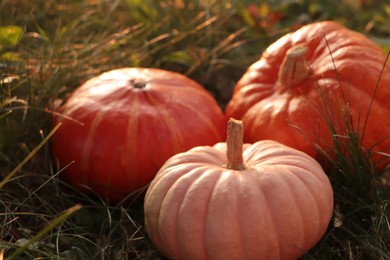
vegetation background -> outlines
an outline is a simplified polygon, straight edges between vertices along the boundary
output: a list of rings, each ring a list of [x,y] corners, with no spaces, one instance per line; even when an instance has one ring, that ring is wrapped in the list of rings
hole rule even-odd
[[[286,0],[253,1],[203,0],[196,1],[178,0],[0,0],[0,258],[27,259],[163,259],[148,240],[143,227],[142,203],[136,201],[128,205],[108,205],[103,199],[86,197],[70,187],[59,178],[61,170],[50,157],[50,113],[69,93],[86,80],[105,71],[122,67],[156,67],[180,72],[199,82],[214,95],[222,108],[227,104],[235,84],[249,65],[256,61],[267,46],[283,35],[311,22],[329,19],[334,20],[370,37],[388,52],[390,48],[390,4],[384,0]],[[340,152],[333,168],[328,171],[335,190],[335,215],[325,237],[301,259],[390,259],[390,197],[388,172],[378,173],[367,164],[353,168],[344,168],[347,158]],[[345,144],[349,150],[358,151],[359,143],[351,136],[351,141]],[[356,156],[366,162],[365,155],[357,152]]]

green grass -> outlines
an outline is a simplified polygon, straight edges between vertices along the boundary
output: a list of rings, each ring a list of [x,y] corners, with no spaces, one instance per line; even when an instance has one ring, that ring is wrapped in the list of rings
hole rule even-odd
[[[355,9],[333,0],[280,3],[273,1],[262,5],[260,16],[252,19],[245,8],[250,1],[184,1],[92,0],[54,1],[2,0],[0,4],[0,229],[0,252],[4,251],[6,257],[16,253],[15,259],[92,259],[162,259],[146,236],[143,226],[142,203],[138,201],[122,205],[108,205],[104,200],[84,196],[58,178],[62,171],[50,157],[50,113],[69,93],[87,79],[107,70],[130,66],[156,67],[177,71],[187,75],[206,87],[217,99],[223,109],[228,101],[235,83],[270,43],[302,22],[326,19],[334,19],[356,30],[368,33],[376,38],[386,51],[390,48],[390,6],[385,4]],[[328,170],[335,192],[335,216],[324,238],[302,259],[390,259],[389,173],[380,175],[372,168],[367,155],[361,152],[358,140],[352,131],[348,138],[335,139],[336,159]],[[278,24],[264,26],[261,24],[273,11],[284,15]],[[354,151],[353,160],[346,156],[342,146]]]

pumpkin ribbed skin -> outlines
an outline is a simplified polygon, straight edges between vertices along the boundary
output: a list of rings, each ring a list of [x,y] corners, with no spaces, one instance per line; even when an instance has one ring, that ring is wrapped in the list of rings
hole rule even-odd
[[[363,137],[363,145],[374,153],[379,152],[390,154],[390,107],[388,103],[390,96],[390,63],[384,68],[386,55],[382,49],[362,34],[350,30],[334,22],[326,21],[307,25],[292,33],[286,35],[268,47],[259,60],[249,67],[247,71],[235,86],[233,96],[226,109],[226,118],[232,117],[242,120],[246,127],[244,140],[251,143],[265,139],[275,140],[302,151],[314,157],[318,155],[313,143],[319,144],[322,149],[327,150],[333,146],[329,129],[329,125],[324,118],[333,121],[338,136],[347,135],[341,108],[348,109],[352,116],[354,129]],[[295,70],[302,69],[294,64],[290,73],[297,73],[296,77],[289,75],[282,79],[283,62],[289,50],[301,44],[308,48],[303,57],[308,69],[307,75],[301,78]],[[389,163],[389,156],[374,155],[376,163],[383,166]],[[384,70],[370,110],[369,109],[377,82],[381,74],[382,69]],[[366,122],[368,110],[370,114]],[[288,80],[292,84],[285,84]]]
[[[211,147],[198,147],[174,156],[166,162],[148,188],[144,202],[146,231],[157,248],[170,259],[202,260],[251,259],[295,259],[302,255],[320,239],[326,230],[333,211],[333,193],[329,180],[318,163],[311,157],[297,150],[288,147],[274,141],[261,141],[252,145],[244,144],[243,159],[246,168],[242,170],[229,169],[224,166],[227,160],[226,151],[226,143],[219,143]]]
[[[212,96],[205,89],[195,82],[181,74],[158,69],[126,68],[107,72],[88,81],[73,92],[64,105],[59,108],[53,119],[54,125],[61,123],[62,125],[53,137],[53,152],[62,167],[73,161],[75,162],[65,169],[64,178],[72,184],[80,188],[87,186],[96,193],[116,202],[151,181],[164,162],[173,155],[199,145],[212,145],[225,139],[226,122],[223,113]]]

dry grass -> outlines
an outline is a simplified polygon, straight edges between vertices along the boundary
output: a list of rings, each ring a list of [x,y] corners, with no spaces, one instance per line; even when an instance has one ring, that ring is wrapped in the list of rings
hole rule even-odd
[[[390,6],[369,7],[358,17],[353,15],[348,7],[340,9],[336,1],[302,1],[298,3],[263,5],[258,17],[251,17],[246,8],[246,1],[182,1],[94,0],[54,1],[2,0],[0,4],[0,160],[2,183],[0,189],[0,259],[16,254],[15,259],[163,259],[155,250],[144,232],[142,202],[138,201],[124,205],[108,205],[103,199],[86,197],[64,183],[59,176],[62,171],[51,158],[49,141],[51,109],[83,81],[109,69],[135,66],[164,68],[184,73],[206,87],[216,98],[223,108],[227,102],[235,83],[250,64],[257,59],[264,48],[274,40],[300,23],[329,18],[335,19],[359,30],[369,30],[378,38],[386,40],[390,35],[389,26]],[[366,160],[367,155],[355,152],[360,165],[352,164],[358,174],[350,175],[351,169],[344,168],[346,155],[340,149],[338,158],[328,172],[334,186],[336,207],[334,220],[321,242],[302,259],[389,259],[390,230],[389,211],[389,184],[377,174]],[[360,152],[355,136],[351,135],[342,145]],[[283,19],[276,24],[268,23],[272,12],[282,13]]]

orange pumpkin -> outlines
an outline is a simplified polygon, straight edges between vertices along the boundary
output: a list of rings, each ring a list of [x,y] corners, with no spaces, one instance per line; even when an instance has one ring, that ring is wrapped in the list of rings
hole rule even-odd
[[[350,30],[334,22],[326,21],[307,25],[292,33],[286,35],[267,48],[258,61],[251,65],[236,85],[232,98],[226,109],[226,117],[240,119],[245,123],[246,129],[244,140],[250,142],[266,139],[272,139],[305,152],[316,158],[318,154],[317,144],[322,149],[331,153],[333,137],[348,135],[348,129],[342,116],[351,113],[353,127],[359,134],[365,149],[370,150],[376,163],[383,166],[389,163],[390,156],[383,156],[384,153],[390,154],[390,107],[388,103],[390,96],[390,63],[384,67],[386,55],[382,49],[362,34]],[[330,133],[329,127],[332,123],[336,133]],[[383,73],[376,91],[375,89],[383,68]]]
[[[260,141],[254,144],[243,144],[242,137],[243,126],[241,121],[229,120],[227,142],[209,146],[196,147],[188,151],[171,157],[160,170],[148,188],[144,203],[146,231],[154,244],[162,253],[171,259],[216,259],[295,259],[305,253],[322,237],[329,223],[333,209],[333,194],[331,184],[319,164],[312,158],[302,152],[273,141]]]
[[[53,137],[53,153],[62,168],[73,161],[75,162],[66,169],[62,176],[71,184],[80,189],[87,192],[93,192],[114,202],[119,201],[138,189],[148,184],[153,178],[165,161],[173,155],[199,145],[211,145],[224,140],[226,134],[225,129],[226,122],[222,111],[213,97],[201,86],[194,81],[178,73],[158,69],[136,68],[124,68],[106,72],[90,80],[75,90],[69,98],[57,111],[53,119],[53,125],[62,124]]]

